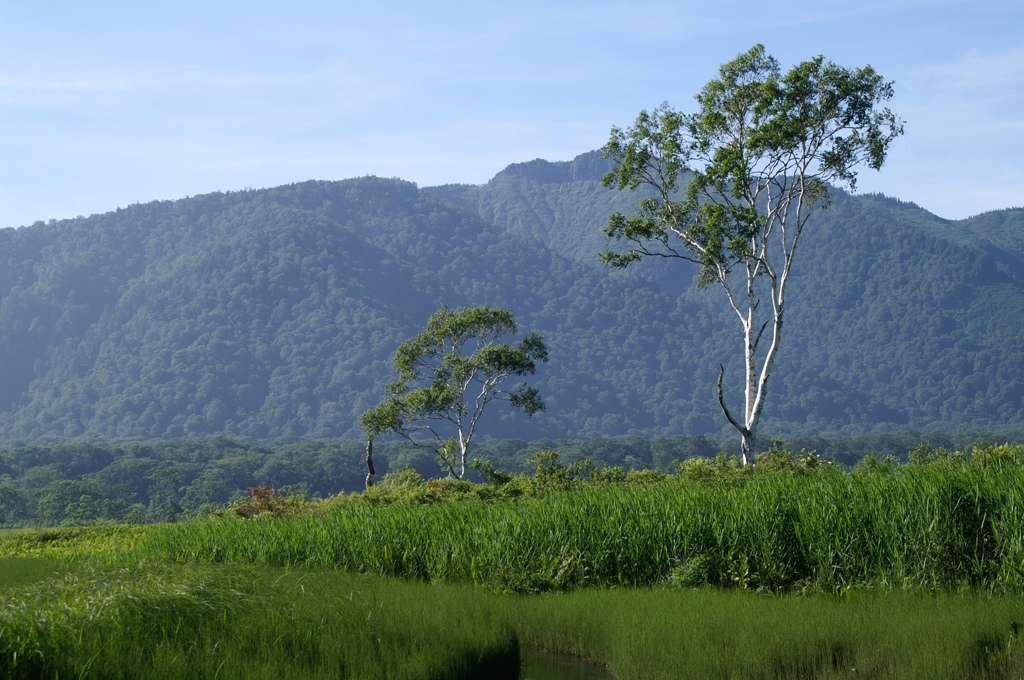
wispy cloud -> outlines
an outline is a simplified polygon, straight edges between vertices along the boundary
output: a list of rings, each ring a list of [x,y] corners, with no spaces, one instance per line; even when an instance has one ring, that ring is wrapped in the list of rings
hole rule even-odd
[[[1022,196],[1024,184],[1011,170],[1023,155],[1024,51],[1018,36],[1024,13],[1017,0],[867,0],[860,2],[725,0],[718,4],[688,0],[470,2],[466,0],[351,4],[317,0],[290,5],[226,1],[214,3],[69,5],[58,15],[26,2],[0,11],[0,225],[103,209],[123,202],[324,177],[334,179],[367,173],[402,176],[423,184],[484,181],[507,164],[540,156],[560,161],[601,145],[612,124],[628,124],[639,110],[666,100],[683,110],[723,61],[761,41],[786,65],[819,53],[846,65],[873,64],[898,83],[893,108],[910,121],[883,173],[864,173],[861,187],[915,200],[945,216],[960,216],[1020,199],[998,200],[989,188]],[[959,177],[960,209],[951,196],[949,177]]]

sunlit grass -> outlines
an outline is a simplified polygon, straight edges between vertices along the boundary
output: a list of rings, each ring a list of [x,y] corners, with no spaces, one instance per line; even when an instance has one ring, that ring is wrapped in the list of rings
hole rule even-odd
[[[0,677],[21,678],[75,677],[128,678],[475,678],[481,671],[494,678],[518,678],[518,645],[510,624],[470,589],[424,588],[397,581],[390,582],[335,572],[307,572],[259,568],[136,565],[122,570],[85,569],[4,591],[0,598]]]
[[[907,466],[886,474],[852,475],[833,470],[810,476],[763,476],[734,484],[701,483],[675,478],[645,486],[595,486],[516,501],[470,500],[429,504],[339,504],[315,513],[283,518],[225,519],[162,526],[120,539],[137,559],[195,562],[224,562],[336,569],[430,581],[471,582],[501,591],[536,592],[604,585],[653,585],[667,580],[772,591],[839,592],[852,586],[918,590],[980,589],[995,592],[1024,592],[1024,468],[990,469],[967,466]]]
[[[626,483],[592,484],[533,497],[381,503],[336,500],[291,516],[225,517],[173,525],[119,526],[0,532],[0,678],[515,678],[520,643],[582,655],[611,669],[614,678],[1024,678],[1024,659],[1017,636],[1024,618],[1024,467],[970,465],[960,458],[940,462],[849,474],[833,469],[787,474],[685,475]]]
[[[950,594],[864,593],[842,596],[776,596],[718,589],[614,588],[530,596],[497,594],[468,585],[428,584],[326,571],[222,565],[138,565],[125,569],[83,568],[0,590],[0,678],[517,678],[519,644],[577,654],[608,667],[616,680],[659,678],[908,678],[1021,677],[1024,663],[1016,633],[1024,619],[1024,604],[1015,598]]]
[[[113,562],[123,561],[125,555],[132,551],[141,537],[160,525],[139,526],[135,525],[102,525],[104,526],[34,529],[0,530],[0,557],[34,557],[76,563],[100,561]]]

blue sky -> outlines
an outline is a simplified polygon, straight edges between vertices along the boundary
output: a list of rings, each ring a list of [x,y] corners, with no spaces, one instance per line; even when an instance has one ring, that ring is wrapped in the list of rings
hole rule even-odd
[[[716,73],[718,65],[760,42],[786,67],[818,54],[847,67],[870,65],[896,85],[892,108],[908,122],[881,173],[863,170],[858,188],[914,201],[942,217],[955,219],[1024,203],[1024,2],[934,0],[647,2],[557,2],[303,2],[220,1],[82,2],[0,0],[0,228],[109,211],[129,204],[223,190],[266,187],[313,179],[339,179],[365,175],[398,176],[424,185],[484,182],[509,163],[533,159],[566,160],[604,144],[613,125],[628,126],[640,110],[667,101],[677,109],[692,110],[694,93]]]

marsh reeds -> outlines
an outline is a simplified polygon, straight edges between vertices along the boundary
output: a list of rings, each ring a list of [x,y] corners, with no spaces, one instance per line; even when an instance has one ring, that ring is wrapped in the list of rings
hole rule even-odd
[[[1015,678],[1024,673],[1024,657],[1017,634],[1024,607],[1020,600],[973,595],[867,594],[848,596],[779,596],[713,589],[667,591],[662,589],[592,589],[518,599],[522,643],[585,656],[606,666],[615,680],[694,678],[780,679],[841,678],[916,679]]]
[[[810,472],[703,478],[682,473],[645,484],[586,484],[573,489],[510,501],[465,500],[456,502],[371,504],[354,502],[329,504],[317,512],[287,517],[226,518],[156,527],[133,541],[138,559],[327,568],[435,582],[470,582],[502,591],[535,592],[601,585],[642,586],[671,581],[683,586],[719,585],[777,592],[797,590],[836,592],[852,587],[916,590],[980,589],[995,592],[1024,591],[1024,466],[981,466],[956,461],[850,474],[828,466]]]
[[[85,569],[0,591],[0,678],[49,678],[306,678],[425,679],[494,677],[518,678],[518,642],[509,622],[487,608],[488,603],[445,588],[423,588],[334,572],[309,572],[236,567],[135,565],[132,569]]]
[[[840,596],[781,596],[722,589],[600,588],[535,596],[501,595],[468,585],[429,584],[319,570],[223,565],[135,565],[129,569],[81,568],[0,589],[0,678],[348,678],[399,679],[518,678],[520,644],[582,656],[608,668],[614,680],[662,678],[847,678],[940,679],[1021,677],[1024,667],[1018,636],[1024,605],[1019,599],[972,594],[850,593]]]
[[[213,519],[170,525],[0,532],[0,678],[517,678],[520,643],[584,656],[609,668],[615,678],[1010,678],[1024,675],[1018,632],[1024,622],[1024,458],[1016,447],[995,447],[978,455],[921,455],[911,466],[869,461],[851,474],[809,458],[795,465],[790,457],[745,472],[722,460],[681,465],[675,475],[603,472],[585,483],[571,474],[512,479],[503,490],[405,479],[401,488],[330,500],[293,513],[248,516],[227,512]]]

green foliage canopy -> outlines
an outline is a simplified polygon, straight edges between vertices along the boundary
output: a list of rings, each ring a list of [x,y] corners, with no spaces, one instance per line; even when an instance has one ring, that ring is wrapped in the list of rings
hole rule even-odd
[[[863,163],[876,170],[883,165],[890,142],[903,133],[903,122],[887,108],[875,108],[892,97],[893,87],[869,66],[850,71],[818,56],[782,74],[778,62],[759,45],[722,66],[718,78],[709,82],[696,97],[700,109],[694,114],[682,114],[663,104],[652,112],[642,111],[631,129],[615,128],[603,151],[617,166],[602,179],[605,186],[634,190],[645,184],[657,190],[657,195],[641,201],[638,213],[629,219],[617,212],[610,216],[606,238],[631,242],[627,252],[605,251],[604,262],[621,268],[649,254],[693,260],[702,266],[700,283],[727,282],[729,272],[753,259],[759,275],[776,276],[766,242],[777,229],[793,246],[814,205],[827,203],[829,182],[856,188],[856,167]]]

